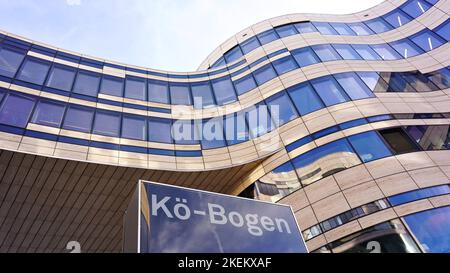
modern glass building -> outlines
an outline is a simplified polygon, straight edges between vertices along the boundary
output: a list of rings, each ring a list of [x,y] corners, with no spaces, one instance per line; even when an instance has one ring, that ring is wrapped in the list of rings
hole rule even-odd
[[[121,252],[123,215],[138,180],[148,180],[292,205],[310,252],[450,252],[450,15],[450,0],[388,0],[368,10],[348,15],[291,14],[266,20],[241,31],[214,50],[195,72],[181,73],[162,71],[122,64],[60,49],[5,32],[0,32],[0,252],[64,252],[68,241],[79,241],[84,252]]]

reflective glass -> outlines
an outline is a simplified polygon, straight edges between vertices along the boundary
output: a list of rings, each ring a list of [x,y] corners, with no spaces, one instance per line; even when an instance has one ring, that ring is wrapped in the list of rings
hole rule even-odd
[[[415,90],[420,92],[433,91],[439,90],[439,88],[430,80],[421,73],[417,71],[418,72],[409,72],[401,73],[401,75]]]
[[[246,117],[249,128],[250,133],[252,138],[256,138],[269,132],[275,127],[272,121],[270,116],[270,112],[267,106],[263,103],[260,103],[254,106],[256,107],[252,107],[246,111]]]
[[[393,155],[376,132],[372,131],[366,132],[348,137],[348,139],[363,162],[369,162],[374,160]]]
[[[146,81],[143,79],[132,77],[127,77],[125,81],[125,97],[127,98],[139,100],[146,100]]]
[[[357,72],[358,75],[361,79],[369,88],[371,90],[374,92],[384,92],[388,91],[389,87],[387,83],[383,80],[378,73],[374,72]]]
[[[418,151],[417,147],[401,128],[391,128],[393,129],[388,129],[380,130],[379,133],[388,144],[391,148],[396,154],[407,153]]]
[[[286,56],[286,57],[273,61],[272,63],[275,68],[275,69],[279,76],[280,75],[295,69],[299,67],[298,66],[294,59],[290,56]]]
[[[25,54],[20,51],[5,47],[0,47],[0,75],[12,78],[16,73],[16,72],[20,65],[23,59]]]
[[[240,112],[225,116],[224,127],[225,137],[227,141],[228,145],[232,145],[240,143],[249,140],[249,133],[245,116],[245,112]]]
[[[421,49],[413,43],[407,38],[401,40],[389,43],[399,54],[403,56],[403,58],[407,58],[415,56],[423,53],[423,50]]]
[[[238,95],[241,95],[255,88],[256,88],[256,83],[254,79],[252,74],[247,75],[233,82],[236,89]]]
[[[340,86],[332,76],[327,76],[312,80],[311,83],[318,94],[327,107],[336,104],[348,101],[349,100],[347,96]]]
[[[312,48],[322,62],[336,60],[340,60],[341,58],[331,45],[326,44],[324,45],[316,45],[312,46]]]
[[[369,35],[374,34],[372,30],[365,25],[366,24],[359,22],[355,22],[357,23],[349,23],[347,24],[356,34],[360,36],[365,35]]]
[[[190,93],[189,86],[188,84],[176,83],[170,83],[170,92],[171,102],[172,104],[181,105],[191,105],[191,97]]]
[[[122,124],[122,128],[121,137],[124,138],[140,140],[145,141],[146,139],[146,118],[145,118],[141,116],[125,114],[123,115]]]
[[[328,23],[324,22],[312,22],[313,24],[319,32],[323,35],[338,35],[338,34],[334,28]]]
[[[211,68],[215,68],[223,66],[226,64],[224,57],[223,56],[221,57],[212,65],[211,64]]]
[[[281,198],[298,189],[302,187],[297,176],[294,168],[291,162],[288,161],[282,165],[273,170],[269,173],[262,177],[255,183],[256,193],[256,199],[263,200],[269,200],[272,202],[276,202]]]
[[[422,189],[408,192],[392,196],[388,198],[389,202],[392,206],[398,206],[398,205],[418,200],[435,196],[446,194],[450,194],[450,189],[449,185],[443,185],[439,186],[436,186]]]
[[[226,146],[224,136],[223,125],[223,121],[222,116],[218,118],[214,118],[206,120],[202,120],[204,122],[197,124],[202,127],[198,129],[203,131],[201,131],[201,141],[202,149],[210,149],[222,147]]]
[[[240,45],[236,45],[236,46],[228,51],[224,56],[225,59],[227,63],[230,63],[236,60],[237,60],[243,56],[242,52],[239,46]]]
[[[400,27],[409,22],[413,19],[412,18],[401,10],[399,9],[395,9],[395,10],[391,12],[384,16],[383,17],[392,27],[396,28]]]
[[[392,29],[392,28],[385,20],[380,17],[364,22],[370,29],[376,33],[380,33],[388,31]]]
[[[429,79],[436,85],[440,88],[442,89],[450,87],[450,71],[446,68],[444,68],[437,71],[428,73],[427,72],[426,77]]]
[[[410,16],[414,18],[416,18],[427,11],[431,6],[431,5],[424,1],[418,0],[412,0],[414,1],[409,1],[400,7],[400,8]]]
[[[63,126],[64,129],[79,131],[83,132],[90,133],[93,119],[94,115],[94,111],[93,109],[80,106],[70,105],[68,108],[64,119]]]
[[[198,129],[194,123],[194,120],[175,120],[172,125],[172,136],[176,144],[187,145],[194,144],[198,144],[199,142],[198,133]]]
[[[55,64],[52,68],[46,84],[49,87],[66,91],[70,91],[74,80],[76,71],[74,69],[58,65]]]
[[[279,39],[278,34],[272,29],[265,31],[257,35],[257,36],[259,40],[262,45],[266,44],[274,40]]]
[[[169,104],[170,102],[169,96],[168,83],[164,81],[148,80],[148,101],[160,103],[164,103]]]
[[[236,94],[230,77],[223,77],[225,78],[216,79],[211,81],[213,88],[214,94],[218,105],[224,105],[236,101]]]
[[[65,109],[65,104],[61,103],[54,102],[46,100],[40,100],[35,108],[31,122],[34,123],[46,126],[56,127],[60,127],[64,113]]]
[[[266,82],[276,77],[277,75],[271,64],[270,63],[256,70],[253,74],[259,86]]]
[[[97,110],[95,116],[93,131],[94,134],[104,135],[106,136],[117,137],[119,136],[121,121],[121,114],[117,112],[107,111],[101,110]]]
[[[297,30],[296,29],[292,24],[287,24],[289,25],[280,26],[275,28],[276,31],[281,38],[293,35],[298,34]]]
[[[291,101],[286,92],[281,92],[267,99],[266,102],[269,107],[269,110],[273,121],[277,127],[282,125],[289,121],[298,117],[298,115],[294,106]]]
[[[351,45],[364,60],[381,60],[381,58],[369,45],[355,44],[356,45]]]
[[[377,45],[371,45],[372,49],[384,60],[393,60],[400,59],[403,57],[397,53],[394,49],[387,44],[379,44]]]
[[[167,119],[157,118],[149,118],[148,123],[148,141],[167,143],[172,143],[172,136],[171,138],[172,127],[171,120]]]
[[[436,28],[435,27],[434,32],[441,36],[443,38],[448,41],[450,41],[450,19],[446,19],[448,20],[446,21]]]
[[[412,36],[411,37],[410,39],[422,49],[427,52],[436,48],[440,46],[445,43],[447,42],[441,38],[437,35],[427,29],[426,29]]]
[[[209,81],[205,81],[207,82],[192,83],[191,86],[192,95],[194,103],[194,107],[197,109],[206,108],[215,105],[211,87]]]
[[[123,96],[123,88],[124,80],[121,78],[108,76],[104,75],[102,79],[101,87],[100,89],[100,93],[101,93],[114,96],[121,97]]]
[[[3,124],[24,128],[26,127],[32,111],[35,103],[34,99],[30,98],[31,97],[20,95],[10,94],[4,99],[0,109],[0,123]]]
[[[298,23],[294,24],[295,28],[301,33],[304,33],[317,32],[317,30],[311,22],[300,22],[302,23]]]
[[[373,93],[371,91],[365,84],[356,74],[352,72],[347,72],[349,73],[344,73],[336,74],[335,77],[336,79],[343,88],[347,94],[352,100],[356,100],[364,98],[374,97]]]
[[[303,48],[297,49],[291,52],[297,62],[301,67],[303,67],[320,62],[319,58],[318,57],[310,47],[307,47]]]
[[[295,105],[298,111],[301,115],[305,115],[309,113],[313,112],[322,108],[325,108],[321,100],[309,83],[303,83],[287,89],[287,90]]]
[[[356,34],[347,24],[343,23],[330,23],[333,28],[340,34],[338,35],[356,35]]]
[[[19,73],[17,77],[20,80],[28,82],[39,85],[42,85],[44,82],[50,67],[50,63],[46,62],[33,58],[27,58],[21,68]]]
[[[75,93],[91,96],[97,96],[100,80],[100,76],[101,75],[88,72],[80,71],[79,72],[77,76],[73,90],[74,94]]]
[[[250,38],[247,40],[241,43],[241,47],[244,54],[246,54],[250,52],[254,49],[260,46],[260,44],[255,35],[254,37]]]
[[[359,55],[350,45],[346,44],[332,44],[333,48],[337,51],[342,58],[346,60],[360,60],[361,58]]]
[[[404,79],[401,75],[401,73],[393,72],[380,72],[380,76],[388,83],[389,87],[388,91],[391,92],[415,92],[416,90],[406,81]]]

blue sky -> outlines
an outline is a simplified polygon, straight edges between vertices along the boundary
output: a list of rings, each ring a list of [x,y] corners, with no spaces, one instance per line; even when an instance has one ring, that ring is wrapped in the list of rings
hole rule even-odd
[[[342,14],[360,11],[374,6],[382,1],[378,0],[206,0],[0,0],[0,9],[3,13],[0,17],[0,29],[69,50],[129,64],[171,71],[194,71],[210,52],[231,36],[254,23],[276,16],[291,13],[325,13]]]

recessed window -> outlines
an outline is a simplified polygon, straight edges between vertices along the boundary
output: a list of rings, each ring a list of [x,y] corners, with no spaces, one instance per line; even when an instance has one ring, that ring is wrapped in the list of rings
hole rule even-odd
[[[379,44],[377,45],[371,45],[372,49],[384,60],[393,60],[400,59],[403,57],[397,53],[392,47],[387,44]]]
[[[410,39],[423,50],[427,52],[436,48],[440,46],[445,43],[447,42],[434,33],[426,29],[412,36],[411,37]]]
[[[43,85],[50,67],[50,63],[48,62],[42,61],[38,59],[29,57],[25,61],[17,77],[20,80],[31,83],[39,85]]]
[[[198,132],[193,120],[177,120],[173,122],[172,127],[172,134],[174,141],[176,144],[185,145],[189,145],[198,144],[199,142]]]
[[[450,87],[450,71],[446,68],[442,68],[442,69],[432,72],[426,74],[426,77],[429,79],[436,85],[441,89],[442,89]]]
[[[381,58],[369,45],[355,44],[356,45],[351,45],[361,57],[365,60],[381,60]]]
[[[288,88],[288,92],[294,103],[298,112],[302,115],[306,115],[307,114],[318,110],[325,107],[324,106],[321,100],[309,83],[304,83]]]
[[[324,45],[316,45],[311,47],[320,59],[323,62],[336,60],[340,60],[341,58],[331,45],[326,44]]]
[[[65,91],[71,91],[72,86],[75,76],[76,72],[75,69],[58,65],[55,64],[52,68],[47,81],[47,86],[53,88]]]
[[[244,54],[246,54],[250,52],[256,48],[260,46],[260,44],[255,35],[254,37],[250,38],[245,41],[241,43],[241,48]]]
[[[228,145],[232,145],[240,143],[249,140],[249,133],[245,116],[245,112],[239,112],[226,116],[224,122],[224,127],[225,137],[227,141]]]
[[[374,160],[393,155],[376,132],[372,131],[366,132],[348,137],[349,141],[363,162],[369,162]]]
[[[90,108],[80,106],[70,105],[68,108],[64,119],[63,126],[64,129],[72,130],[89,133],[91,131],[92,123],[94,115],[94,110]]]
[[[402,6],[400,8],[410,16],[414,18],[416,18],[418,17],[427,11],[431,6],[431,5],[424,1],[420,0],[412,0],[414,1],[409,1]]]
[[[65,104],[44,100],[40,100],[37,105],[33,113],[32,122],[37,124],[54,127],[60,127],[64,113],[65,109]]]
[[[32,111],[35,103],[35,100],[27,96],[10,94],[4,99],[0,109],[0,123],[3,124],[24,128],[26,127]]]
[[[384,16],[383,17],[392,27],[396,28],[400,27],[404,25],[412,20],[412,18],[401,10],[399,9],[395,9],[395,10]]]
[[[376,33],[381,33],[386,32],[392,29],[391,25],[389,25],[382,17],[378,17],[380,18],[377,18],[364,22],[370,29]]]
[[[0,47],[0,75],[12,78],[15,74],[21,63],[24,58],[25,53],[21,51],[6,47]]]
[[[246,117],[249,128],[252,138],[256,138],[269,132],[274,128],[274,125],[271,118],[269,108],[264,103],[260,103],[252,107],[246,111]]]
[[[234,90],[234,87],[230,78],[228,77],[223,77],[225,78],[216,79],[211,81],[213,88],[214,94],[218,105],[223,105],[231,103],[237,100],[236,95],[236,94]]]
[[[140,140],[146,141],[146,122],[147,124],[146,118],[140,116],[124,114],[123,116],[122,123],[122,132],[121,137],[124,138]]]
[[[418,72],[409,72],[401,73],[402,78],[406,81],[416,90],[420,92],[433,91],[439,90],[439,88],[430,80],[422,74],[421,73],[417,71]]]
[[[272,29],[265,31],[257,35],[258,38],[262,45],[266,44],[275,40],[279,38],[276,32]]]
[[[318,31],[311,22],[302,22],[294,24],[295,28],[301,33],[307,33],[314,32],[318,32]]]
[[[366,35],[370,35],[375,33],[363,23],[358,22],[356,23],[348,23],[347,25],[359,36]]]
[[[389,87],[388,85],[378,73],[374,72],[357,72],[358,75],[361,79],[368,87],[368,88],[374,92],[384,92],[388,91]]]
[[[127,77],[125,81],[125,97],[127,98],[139,100],[146,100],[146,81],[147,80],[134,77]]]
[[[349,35],[353,36],[357,34],[346,24],[344,23],[330,23],[333,28],[340,34],[338,35]]]
[[[230,63],[237,60],[243,56],[243,54],[239,46],[240,45],[236,45],[236,46],[228,51],[224,56],[225,59],[227,63]]]
[[[319,58],[318,57],[310,47],[307,47],[298,49],[292,51],[292,54],[297,62],[301,67],[303,67],[320,62]]]
[[[221,57],[212,65],[211,64],[211,68],[215,68],[223,66],[226,64],[224,57],[223,56]]]
[[[332,76],[327,76],[318,78],[311,81],[311,83],[318,94],[327,107],[336,104],[345,102],[349,100],[347,96],[340,85],[336,81]]]
[[[295,69],[299,67],[298,66],[294,59],[290,56],[289,56],[273,61],[272,63],[275,68],[275,69],[279,76],[280,75]]]
[[[389,83],[389,87],[388,91],[391,92],[415,92],[416,90],[402,77],[400,73],[394,72],[380,72],[380,76],[387,82]]]
[[[288,122],[293,119],[297,118],[298,116],[297,112],[294,106],[286,92],[281,92],[267,99],[266,102],[268,107],[273,121],[277,127],[282,125]]]
[[[350,45],[346,44],[332,44],[333,47],[343,59],[348,60],[360,60],[361,58],[359,55]]]
[[[79,71],[73,90],[74,94],[75,93],[91,96],[96,97],[98,92],[100,80],[100,75],[89,72],[83,71]]]
[[[258,69],[254,72],[253,73],[258,85],[261,85],[268,81],[269,81],[277,76],[277,75],[271,64],[270,63]]]
[[[205,82],[192,83],[191,85],[192,95],[194,103],[194,107],[198,109],[210,107],[214,105],[215,105],[214,98],[212,92],[211,86],[209,81],[205,81]]]
[[[166,143],[172,143],[172,139],[171,134],[172,130],[172,126],[171,120],[167,119],[157,118],[149,118],[148,123],[148,139],[149,141]]]
[[[334,28],[328,23],[324,22],[313,22],[313,24],[318,31],[323,35],[338,35],[338,34]]]
[[[349,97],[353,100],[356,100],[366,98],[374,97],[373,93],[371,91],[365,84],[356,74],[352,72],[347,72],[349,73],[344,73],[336,74],[335,77],[336,79],[345,91]]]
[[[414,144],[404,131],[400,128],[395,128],[391,129],[388,129],[379,131],[381,135],[389,145],[396,154],[413,152],[418,150],[417,146]]]
[[[190,92],[189,85],[184,83],[170,83],[170,89],[171,103],[177,105],[192,105]]]
[[[234,82],[235,87],[238,95],[241,95],[255,88],[256,88],[256,83],[254,79],[252,74],[248,74],[248,75],[241,78],[235,81]]]
[[[282,26],[280,26],[275,28],[276,31],[281,38],[293,35],[298,34],[298,32],[294,26],[290,24]]]
[[[218,118],[214,118],[205,120],[201,123],[202,124],[198,123],[199,131],[201,130],[201,143],[202,149],[209,149],[218,148],[226,146],[224,136],[223,125],[223,121],[222,116]]]
[[[109,76],[104,75],[102,80],[100,92],[101,93],[114,96],[121,97],[123,96],[123,88],[124,80],[121,78]]]
[[[117,137],[119,136],[121,121],[121,114],[116,112],[100,110],[97,110],[95,117],[93,132],[95,134],[104,135],[106,136]]]
[[[434,32],[441,36],[443,38],[448,41],[450,41],[450,19],[447,19],[446,21],[436,28],[435,27]]]
[[[389,43],[403,58],[407,58],[415,56],[423,53],[423,50],[421,49],[413,43],[407,38],[401,40]]]
[[[148,80],[148,101],[169,104],[169,102],[170,104],[168,83],[164,81]]]

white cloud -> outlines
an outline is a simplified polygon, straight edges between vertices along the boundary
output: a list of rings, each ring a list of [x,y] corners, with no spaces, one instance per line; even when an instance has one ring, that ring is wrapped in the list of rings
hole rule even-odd
[[[80,0],[66,0],[67,5],[74,6],[78,6],[82,4],[82,1]]]

